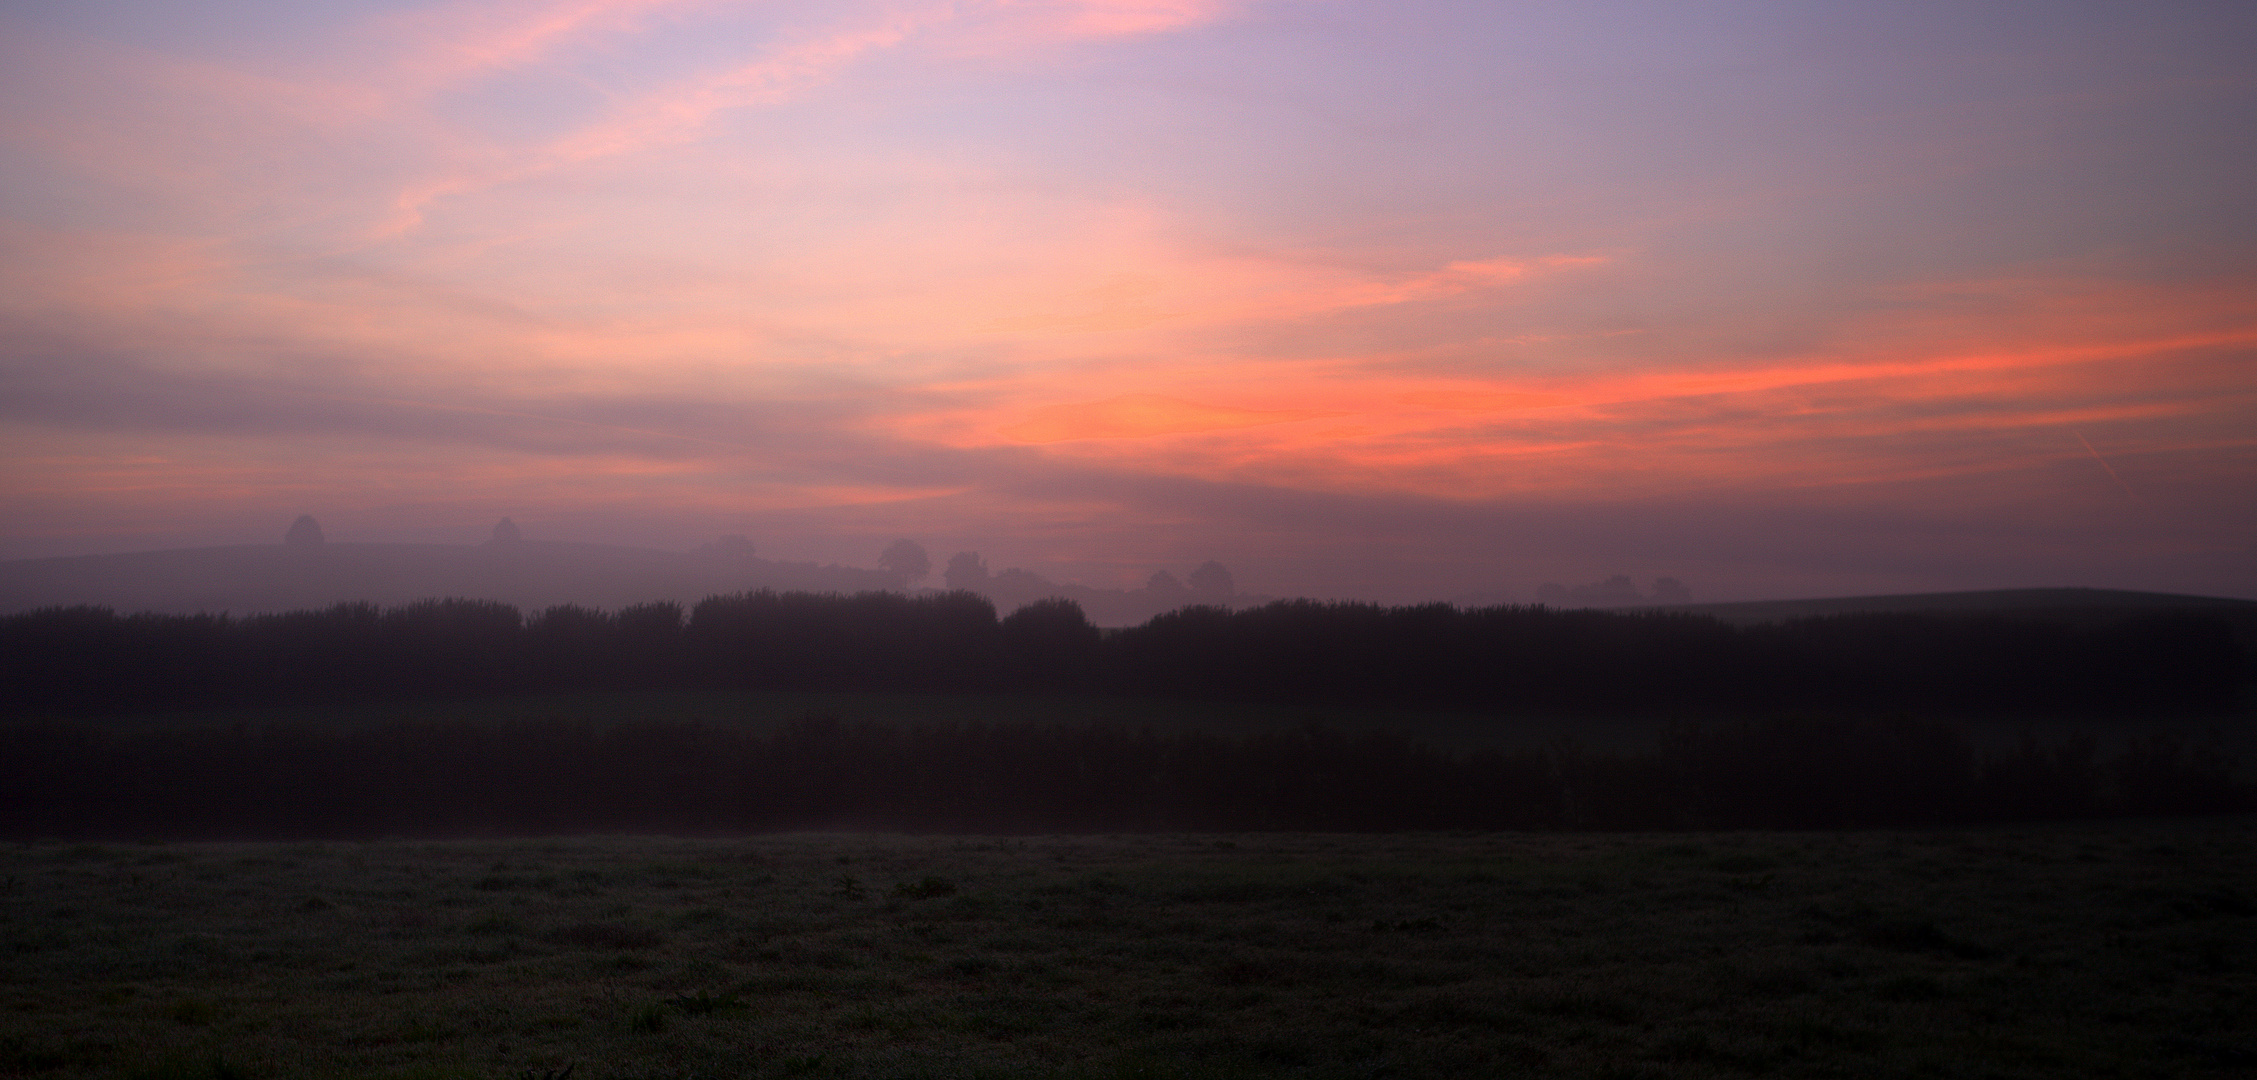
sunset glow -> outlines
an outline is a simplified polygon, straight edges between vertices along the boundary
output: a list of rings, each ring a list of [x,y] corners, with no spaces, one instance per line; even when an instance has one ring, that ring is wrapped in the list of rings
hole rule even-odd
[[[1519,4],[1326,0],[331,0],[91,0],[0,12],[0,557],[277,541],[296,514],[314,513],[334,540],[475,542],[504,514],[538,537],[684,548],[739,532],[770,556],[869,565],[895,537],[1107,588],[1219,558],[1252,594],[1534,601],[1540,583],[1677,576],[1702,600],[2069,584],[2257,597],[2257,39],[2257,7],[2220,4]]]

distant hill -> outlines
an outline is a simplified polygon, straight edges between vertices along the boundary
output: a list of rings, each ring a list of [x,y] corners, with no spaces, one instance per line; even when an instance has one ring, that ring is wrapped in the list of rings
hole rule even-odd
[[[2088,627],[2142,615],[2199,613],[2221,617],[2231,624],[2245,649],[2257,648],[2257,601],[2179,594],[2087,588],[2044,588],[1846,597],[1792,600],[1650,606],[1633,610],[1707,615],[1738,626],[1831,615],[1890,613],[1946,615],[1988,615]]]
[[[1704,614],[1738,625],[1826,615],[1860,613],[1987,614],[2073,617],[2084,612],[2116,617],[2147,611],[2199,609],[2224,613],[2237,611],[2257,613],[2257,601],[2178,594],[2087,588],[2044,588],[1844,597],[1789,600],[1647,606],[1636,610]]]
[[[685,552],[607,545],[519,540],[474,545],[315,543],[232,546],[0,562],[0,614],[61,605],[98,605],[124,612],[264,612],[319,608],[342,602],[369,602],[386,606],[442,597],[503,601],[531,612],[562,603],[607,609],[666,599],[688,604],[709,596],[760,589],[847,592],[902,589],[902,578],[882,571],[762,559],[725,546]]]

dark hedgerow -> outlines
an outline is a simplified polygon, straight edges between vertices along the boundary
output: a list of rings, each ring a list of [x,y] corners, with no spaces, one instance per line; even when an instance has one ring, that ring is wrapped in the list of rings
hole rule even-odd
[[[707,598],[688,611],[662,602],[607,613],[564,605],[526,616],[502,603],[439,599],[382,611],[367,603],[255,617],[122,615],[100,608],[56,608],[0,617],[0,709],[17,716],[430,699],[533,692],[682,689],[1087,693],[1275,703],[1360,703],[1492,713],[1603,715],[1631,711],[1698,716],[1795,713],[2104,716],[2187,715],[2231,711],[2251,669],[2224,618],[2194,613],[2139,616],[2086,626],[1992,617],[1891,614],[1841,615],[1738,628],[1704,616],[1510,607],[1468,608],[1284,601],[1242,611],[1190,607],[1111,634],[1097,631],[1070,600],[1046,600],[999,619],[991,602],[972,593],[824,595],[764,592]]]
[[[820,827],[990,832],[1931,827],[1953,823],[2238,812],[2257,805],[2220,743],[2155,733],[2118,748],[2071,736],[1978,751],[1964,727],[1933,718],[2230,716],[2247,666],[2225,621],[2183,613],[2085,625],[1907,615],[1841,616],[1746,628],[1688,615],[1283,602],[1243,611],[1192,607],[1106,635],[1067,601],[1040,602],[1004,618],[973,593],[822,595],[761,592],[606,612],[558,606],[529,617],[506,605],[448,599],[382,611],[367,604],[249,618],[137,615],[71,607],[0,618],[0,835],[105,838],[564,834],[593,831],[724,833]],[[320,727],[282,723],[110,725],[103,715],[591,691],[697,689],[1074,694],[1276,705],[1378,705],[1492,715],[1683,717],[1650,749],[1443,750],[1396,733],[1151,731],[1099,724],[850,724],[817,715],[776,731],[677,719],[604,724],[557,720]],[[477,887],[496,891],[537,885],[495,875]]]

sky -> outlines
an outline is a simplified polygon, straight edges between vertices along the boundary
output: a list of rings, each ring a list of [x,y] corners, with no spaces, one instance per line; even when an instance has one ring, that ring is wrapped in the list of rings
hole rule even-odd
[[[1103,588],[1219,559],[1247,592],[1385,600],[1534,601],[1542,584],[1678,577],[1700,601],[2060,585],[2257,596],[2257,64],[2257,6],[2245,3],[1541,2],[1410,0],[503,0],[481,3],[356,0],[12,0],[0,4],[0,559],[276,541],[298,513],[315,514],[333,541],[476,543],[506,514],[532,538],[686,548],[737,532],[766,556],[869,566],[894,538]]]

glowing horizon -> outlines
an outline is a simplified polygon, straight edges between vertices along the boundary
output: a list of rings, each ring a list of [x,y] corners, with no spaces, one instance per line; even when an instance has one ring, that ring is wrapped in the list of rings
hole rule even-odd
[[[686,547],[728,531],[780,556],[868,565],[895,536],[1102,587],[1219,557],[1251,592],[1384,598],[1535,597],[1539,583],[1678,576],[1702,599],[2063,584],[2257,595],[2257,139],[2250,134],[2257,14],[2217,4],[1998,6],[1593,5],[1313,0],[553,0],[89,3],[0,15],[0,447],[0,558],[273,539],[306,511],[342,540],[475,539],[505,514],[541,537]]]

